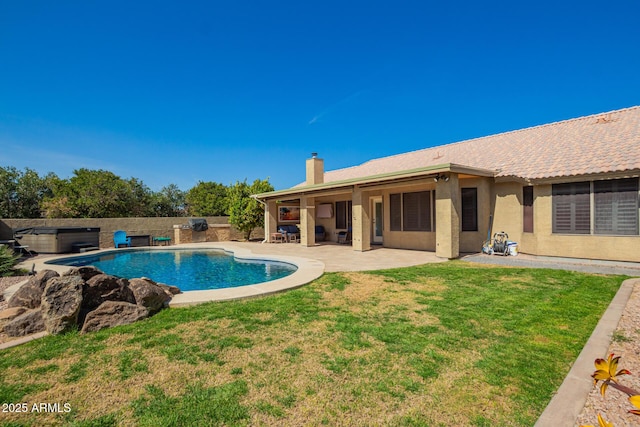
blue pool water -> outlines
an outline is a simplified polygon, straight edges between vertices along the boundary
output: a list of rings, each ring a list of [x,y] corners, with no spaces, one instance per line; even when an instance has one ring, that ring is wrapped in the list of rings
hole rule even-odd
[[[294,265],[282,262],[259,260],[239,260],[221,250],[129,250],[118,252],[110,252],[102,254],[88,255],[47,262],[51,264],[74,266],[92,265],[108,274],[126,278],[148,277],[157,282],[178,286],[182,291],[217,289],[242,286],[275,280],[290,275],[298,268]]]

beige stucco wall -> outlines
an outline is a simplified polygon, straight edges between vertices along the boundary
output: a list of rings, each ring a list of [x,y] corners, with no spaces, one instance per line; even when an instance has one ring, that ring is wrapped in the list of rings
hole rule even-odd
[[[352,206],[352,245],[354,250],[363,251],[371,250],[371,233],[370,200],[371,195],[369,191],[364,191],[360,188],[356,188],[353,193]]]
[[[419,191],[432,191],[436,189],[436,183],[430,178],[402,185],[384,185],[379,188],[373,187],[364,191],[360,191],[360,199],[354,197],[350,194],[345,194],[322,196],[315,197],[313,201],[316,211],[319,204],[330,203],[334,206],[334,218],[315,218],[315,224],[324,226],[326,233],[326,240],[336,242],[339,229],[336,229],[335,208],[336,201],[353,200],[353,211],[354,239],[356,250],[368,250],[371,246],[371,198],[376,197],[382,197],[383,203],[383,247],[417,250],[436,251],[436,228],[429,232],[409,231],[390,231],[390,194]],[[454,178],[448,182],[441,181],[440,185],[450,188],[456,194],[454,206],[446,206],[449,217],[455,218],[455,225],[448,221],[443,222],[444,233],[451,233],[452,229],[459,230],[459,195],[461,186],[478,188],[479,228],[478,232],[467,232],[461,233],[461,239],[459,243],[450,239],[442,243],[447,254],[456,254],[460,251],[467,252],[476,252],[480,250],[482,243],[486,238],[492,198],[490,179],[485,178],[463,179],[459,182]],[[355,224],[365,222],[361,232],[355,228]],[[302,235],[306,231],[301,227]],[[450,203],[447,195],[447,205]]]
[[[329,218],[316,218],[315,220],[317,225],[322,225],[325,229],[325,241],[337,242],[338,231],[346,231],[346,229],[336,229],[336,202],[341,201],[348,201],[352,200],[350,194],[341,194],[343,195],[338,195],[319,197],[316,198],[316,206],[323,204],[331,203],[333,207],[333,217]]]
[[[403,248],[415,250],[435,251],[436,245],[436,236],[435,229],[429,232],[419,231],[391,231],[390,198],[391,194],[408,192],[423,191],[433,191],[435,188],[435,184],[432,180],[424,180],[419,184],[399,186],[385,189],[383,193],[384,224],[383,233],[383,246],[391,248]]]
[[[315,246],[315,217],[316,213],[315,198],[308,196],[303,196],[300,200],[300,223],[299,227],[301,234],[300,243],[305,246]]]
[[[583,235],[561,234],[553,234],[552,229],[552,184],[534,186],[534,233],[523,233],[522,183],[500,183],[495,185],[495,212],[493,232],[504,231],[508,233],[510,240],[517,242],[519,251],[525,253],[535,255],[593,259],[640,262],[640,236]]]
[[[436,185],[436,247],[435,252],[437,256],[445,258],[457,258],[460,253],[460,220],[461,210],[460,199],[459,178],[457,174],[449,174],[449,181],[440,180]]]
[[[324,163],[323,159],[317,158],[311,158],[306,160],[306,184],[310,185],[323,183],[324,179]]]
[[[483,242],[487,240],[489,223],[489,217],[492,211],[494,195],[493,194],[493,179],[487,178],[461,178],[459,181],[459,195],[462,188],[477,188],[477,193],[478,231],[463,231],[460,223],[460,242],[459,247],[461,253],[475,253],[481,250]]]
[[[523,220],[522,195],[522,184],[511,182],[509,183],[498,183],[494,185],[493,192],[494,196],[493,223],[491,236],[498,232],[504,232],[508,234],[509,240],[517,242],[522,250]]]
[[[371,248],[371,197],[382,196],[384,209],[383,246],[388,247],[432,251],[446,257],[456,256],[460,253],[478,253],[488,235],[489,216],[493,215],[491,235],[500,231],[506,232],[511,240],[517,242],[520,252],[536,255],[609,260],[640,262],[640,236],[576,235],[552,234],[552,209],[551,184],[534,185],[534,233],[523,233],[523,222],[522,189],[525,184],[518,182],[494,182],[493,178],[462,176],[458,178],[452,173],[449,181],[435,183],[432,178],[420,180],[409,184],[387,184],[358,190],[353,194],[318,195],[313,201],[314,206],[324,203],[332,203],[334,207],[334,217],[324,219],[314,218],[314,223],[323,225],[327,233],[327,240],[336,242],[338,233],[335,227],[335,202],[339,200],[353,200],[353,245],[355,250],[367,250]],[[429,190],[436,190],[436,230],[431,232],[403,232],[390,230],[390,209],[389,196],[394,193]],[[461,188],[472,187],[478,188],[478,231],[461,231]]]
[[[577,235],[552,234],[552,208],[551,185],[534,187],[534,234],[523,240],[522,251],[526,252],[530,250],[539,255],[571,257],[593,259],[604,259],[625,261],[640,262],[640,236]]]
[[[268,202],[268,206],[265,210],[265,224],[264,233],[265,237],[270,238],[271,234],[277,232],[278,212],[278,206],[276,202],[272,200]]]

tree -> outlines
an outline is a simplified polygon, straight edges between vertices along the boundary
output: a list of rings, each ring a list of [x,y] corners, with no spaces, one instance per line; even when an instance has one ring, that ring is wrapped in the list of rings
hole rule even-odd
[[[152,211],[155,216],[164,217],[185,216],[186,193],[178,188],[176,184],[170,184],[170,185],[162,188],[161,191],[153,194]]]
[[[17,195],[17,182],[19,175],[18,170],[14,167],[10,167],[4,168],[0,167],[0,217],[7,218],[14,218],[14,211]]]
[[[251,198],[251,195],[272,191],[274,189],[268,179],[262,180],[257,179],[249,186],[246,181],[241,182],[237,181],[236,184],[229,188],[229,222],[239,230],[245,233],[245,239],[249,240],[252,231],[256,228],[264,225],[264,208],[262,204],[255,199]]]
[[[20,171],[13,167],[4,168],[0,167],[0,217],[9,218],[39,218],[41,215],[40,205],[44,197],[51,195],[51,188],[48,177],[42,178],[33,170],[26,167],[24,171]]]
[[[196,216],[221,216],[228,215],[229,202],[228,197],[229,189],[225,185],[214,182],[207,182],[199,181],[196,186],[190,189],[186,195],[186,200],[189,215]]]
[[[76,216],[76,212],[70,199],[71,190],[69,181],[60,178],[52,174],[47,177],[49,187],[51,188],[52,193],[50,197],[45,197],[41,203],[41,209],[45,218],[72,218]]]
[[[17,188],[17,201],[18,217],[25,218],[41,218],[41,213],[40,204],[44,198],[52,194],[51,188],[48,184],[48,178],[42,178],[33,170],[26,168],[19,178]]]
[[[68,180],[56,180],[53,185],[53,196],[45,201],[44,206],[47,217],[69,217],[92,218],[143,216],[150,214],[151,196],[151,191],[140,181],[134,178],[125,180],[109,171],[101,170],[91,170],[82,168],[74,171],[74,176]]]
[[[126,202],[124,206],[124,213],[120,216],[125,216],[144,217],[153,215],[154,213],[152,209],[153,204],[154,194],[142,181],[136,178],[131,178],[125,181],[126,184],[123,198]]]

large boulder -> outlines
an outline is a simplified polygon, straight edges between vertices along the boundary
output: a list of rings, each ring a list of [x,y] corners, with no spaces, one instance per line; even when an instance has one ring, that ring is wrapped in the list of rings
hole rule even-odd
[[[174,295],[180,294],[182,292],[177,286],[165,284],[163,283],[155,283],[159,286],[171,297]]]
[[[106,301],[121,301],[135,304],[134,294],[131,290],[127,279],[105,274],[98,274],[86,281],[83,290],[83,302],[82,304],[83,310],[90,311],[96,308]]]
[[[53,335],[82,328],[82,332],[96,331],[108,327],[132,323],[150,316],[165,307],[174,295],[180,292],[177,287],[159,284],[148,278],[142,278],[129,280],[109,275],[92,266],[84,266],[70,269],[61,276],[53,270],[43,270],[33,277],[16,291],[8,303],[9,309],[0,313],[0,332],[3,325],[6,333],[11,336],[23,336],[45,330]]]
[[[2,332],[5,325],[12,320],[27,311],[27,308],[23,307],[11,307],[13,308],[8,308],[0,312],[0,332]]]
[[[45,331],[45,326],[41,308],[35,308],[27,311],[8,322],[4,327],[4,332],[11,337],[17,337],[29,335],[35,333]]]
[[[88,314],[81,331],[83,333],[102,330],[101,329],[115,326],[129,324],[148,317],[150,312],[143,306],[121,301],[106,301],[93,311]]]
[[[45,327],[48,332],[52,334],[57,334],[77,329],[77,323],[82,301],[82,290],[84,282],[80,275],[71,275],[73,276],[54,277],[48,281],[42,296],[42,311]]]
[[[8,307],[23,307],[31,309],[39,307],[41,303],[41,298],[48,280],[54,277],[59,277],[58,273],[52,270],[42,270],[30,278],[27,283],[23,285],[12,295],[7,304]]]
[[[80,276],[85,282],[94,276],[100,274],[105,274],[100,270],[94,266],[88,265],[90,266],[74,267],[64,272],[62,276]]]
[[[138,278],[129,280],[129,287],[132,291],[135,298],[136,304],[146,307],[151,316],[160,310],[171,300],[171,296],[160,286],[155,282],[148,278]]]
[[[129,288],[127,279],[105,274],[98,274],[85,281],[83,288],[83,297],[81,309],[78,320],[79,325],[83,324],[88,313],[94,310],[106,301],[121,301],[135,304],[135,299],[133,293]]]

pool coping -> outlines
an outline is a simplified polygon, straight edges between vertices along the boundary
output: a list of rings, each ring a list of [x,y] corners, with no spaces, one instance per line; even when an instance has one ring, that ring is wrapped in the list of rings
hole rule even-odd
[[[162,246],[155,247],[123,248],[116,249],[112,248],[80,254],[53,255],[34,262],[36,271],[47,269],[62,273],[73,267],[70,266],[45,263],[49,261],[115,252],[142,250],[184,250],[193,249],[202,250],[213,249],[222,250],[241,260],[262,260],[283,262],[295,265],[298,269],[289,276],[271,281],[252,284],[237,287],[209,290],[187,291],[174,295],[168,307],[183,307],[213,301],[222,301],[264,296],[300,287],[320,277],[325,272],[325,263],[312,259],[285,255],[257,254],[248,249],[227,246],[223,243],[209,244],[196,243],[198,244],[184,244],[170,247]],[[27,259],[26,263],[31,264]]]

